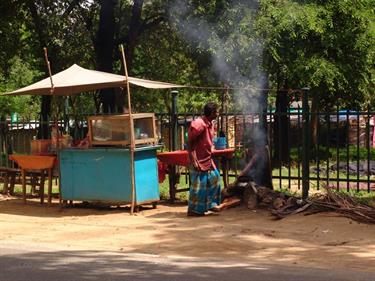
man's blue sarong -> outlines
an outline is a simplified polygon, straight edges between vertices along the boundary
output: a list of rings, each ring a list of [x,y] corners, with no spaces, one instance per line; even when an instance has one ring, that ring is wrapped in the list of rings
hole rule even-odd
[[[218,169],[206,171],[198,171],[192,168],[190,170],[190,186],[189,197],[188,212],[192,212],[200,214],[204,214],[208,210],[220,204],[221,200],[220,175]]]

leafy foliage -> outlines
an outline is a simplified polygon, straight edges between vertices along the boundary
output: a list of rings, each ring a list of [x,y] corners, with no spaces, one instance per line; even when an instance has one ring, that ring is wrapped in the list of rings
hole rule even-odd
[[[322,100],[321,104],[328,108],[336,105],[338,101],[344,106],[350,107],[359,107],[368,104],[372,101],[374,62],[374,23],[373,1],[362,0],[353,2],[336,0],[324,1],[284,1],[261,1],[261,9],[256,23],[258,32],[265,40],[265,53],[264,67],[271,76],[272,81],[281,87],[295,88],[309,86],[313,94],[319,96]]]
[[[142,3],[141,20],[138,27],[130,75],[181,84],[211,86],[231,85],[230,109],[239,110],[246,104],[254,105],[260,88],[268,86],[272,89],[310,87],[312,96],[320,100],[320,106],[328,109],[339,104],[347,108],[375,106],[374,89],[375,20],[373,0],[344,1],[336,0],[306,0],[302,1],[284,0],[273,1],[225,0],[188,1],[170,0],[142,1],[116,0],[114,18],[116,24],[115,39],[116,44],[127,41],[132,23],[132,13],[135,3]],[[48,46],[53,74],[75,63],[95,70],[98,65],[96,36],[99,26],[101,1],[54,1],[48,0],[28,1],[3,0],[0,4],[2,15],[0,19],[0,91],[4,92],[23,86],[47,75],[42,48]],[[168,111],[171,101],[169,91],[154,91],[132,88],[133,105],[136,111]],[[207,100],[219,100],[222,92],[216,90],[182,89],[179,95],[179,111],[198,111]],[[25,115],[38,112],[39,98],[4,98],[0,99],[2,116],[14,110]],[[87,95],[77,98],[75,112],[96,110],[95,95]],[[115,59],[114,72],[122,73],[118,51],[112,50]]]
[[[17,57],[12,58],[14,59],[9,60],[8,76],[5,82],[4,76],[0,81],[0,88],[2,92],[7,92],[27,85],[33,82],[34,78],[40,76],[40,72],[31,68],[31,67],[28,63],[24,63]],[[10,96],[6,97],[0,97],[0,111],[2,116],[11,114],[12,113],[17,113],[21,116],[31,118],[31,117],[35,118],[35,114],[39,109],[39,97],[31,96],[19,96],[13,97]]]

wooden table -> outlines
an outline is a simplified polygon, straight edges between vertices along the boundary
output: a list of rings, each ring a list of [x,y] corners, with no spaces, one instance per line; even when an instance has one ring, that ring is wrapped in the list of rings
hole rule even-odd
[[[188,167],[190,164],[189,158],[187,150],[176,150],[178,151],[165,152],[157,154],[157,158],[161,161],[171,166],[179,165],[180,166]],[[223,180],[225,189],[228,185],[228,160],[232,158],[235,150],[234,148],[230,148],[226,149],[218,150],[213,150],[212,153],[213,158],[220,158],[221,162],[221,166],[223,174]],[[170,183],[170,197],[173,202],[175,198],[175,193],[188,190],[189,189],[177,190],[174,182]]]
[[[24,203],[26,203],[26,172],[40,171],[41,173],[40,196],[41,204],[45,203],[44,202],[44,189],[45,173],[47,170],[48,178],[48,204],[51,204],[52,198],[52,170],[56,162],[56,156],[51,156],[29,155],[19,155],[13,154],[9,156],[9,160],[15,161],[21,170],[22,190]]]

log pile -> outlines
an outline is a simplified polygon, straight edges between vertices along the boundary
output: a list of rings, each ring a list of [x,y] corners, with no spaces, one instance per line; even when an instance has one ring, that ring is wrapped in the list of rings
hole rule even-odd
[[[285,217],[288,215],[306,211],[305,215],[308,215],[323,212],[334,212],[340,215],[362,223],[375,224],[375,208],[371,207],[360,202],[355,198],[349,195],[333,191],[327,188],[325,194],[316,195],[299,204],[294,205],[286,206],[280,209],[275,209],[271,210],[272,214],[280,219]]]
[[[276,219],[281,219],[291,215],[303,212],[307,215],[323,212],[334,212],[338,214],[362,223],[375,224],[375,208],[362,203],[355,198],[349,195],[326,189],[324,194],[315,195],[306,200],[302,200],[299,198],[293,196],[289,196],[281,192],[272,190],[268,188],[256,185],[254,182],[250,181],[246,183],[237,182],[237,183],[228,187],[228,189],[223,191],[223,196],[229,198],[234,197],[241,198],[244,205],[250,209],[255,209],[260,204],[267,206]]]
[[[339,213],[339,214],[357,221],[365,223],[375,223],[375,208],[361,203],[355,198],[347,194],[340,193],[332,191],[328,189],[325,195],[315,197],[308,201],[312,207],[309,213],[314,213],[328,211],[333,211]]]

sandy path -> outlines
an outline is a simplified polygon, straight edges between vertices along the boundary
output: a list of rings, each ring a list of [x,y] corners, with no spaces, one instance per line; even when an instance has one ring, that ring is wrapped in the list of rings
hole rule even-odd
[[[134,216],[130,216],[128,210],[120,209],[102,209],[70,208],[60,209],[55,203],[52,207],[42,206],[35,202],[29,202],[25,206],[19,199],[0,198],[0,244],[31,244],[35,247],[52,246],[57,249],[118,251],[129,253],[142,253],[172,256],[207,257],[222,257],[254,263],[276,263],[327,268],[340,268],[375,271],[375,225],[360,224],[345,218],[337,217],[332,214],[323,214],[308,216],[298,215],[289,217],[280,221],[274,221],[267,210],[250,211],[241,207],[224,211],[220,214],[199,218],[189,218],[185,216],[186,206],[178,205],[171,206],[161,205],[155,210],[151,209],[142,211]]]

